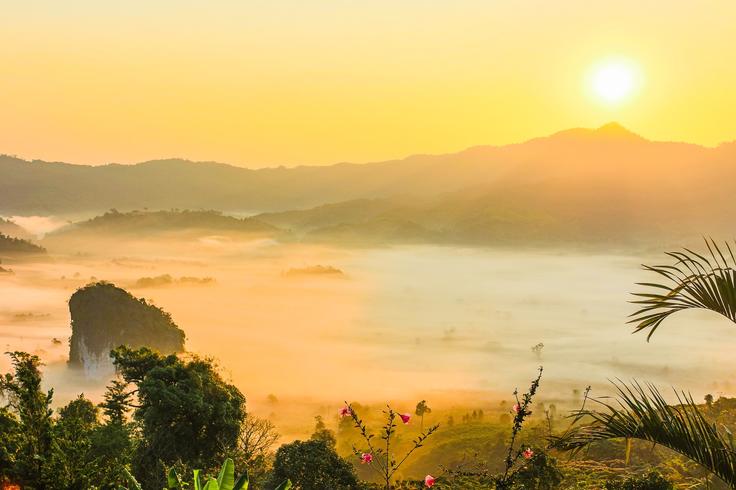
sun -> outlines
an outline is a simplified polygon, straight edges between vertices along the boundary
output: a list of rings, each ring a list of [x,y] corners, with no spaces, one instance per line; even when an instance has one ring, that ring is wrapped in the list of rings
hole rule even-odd
[[[591,69],[590,86],[595,97],[606,104],[618,104],[631,97],[637,88],[639,81],[639,71],[635,63],[627,60],[608,60],[598,64]]]

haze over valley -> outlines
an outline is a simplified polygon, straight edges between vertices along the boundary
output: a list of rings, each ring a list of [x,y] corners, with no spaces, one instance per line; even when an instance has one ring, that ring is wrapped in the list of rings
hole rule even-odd
[[[47,250],[43,255],[4,254],[3,267],[13,272],[1,276],[0,341],[6,348],[40,353],[52,369],[62,370],[69,355],[70,320],[67,300],[77,288],[98,281],[108,281],[163,308],[186,334],[186,350],[213,355],[237,384],[247,384],[256,401],[270,394],[327,402],[337,396],[373,400],[431,392],[435,399],[484,398],[503,391],[511,380],[523,380],[540,360],[552,375],[547,395],[563,398],[587,384],[605,385],[611,365],[623,376],[668,379],[675,376],[693,389],[729,392],[729,363],[703,361],[729,355],[715,339],[721,334],[716,320],[705,315],[709,334],[698,337],[698,348],[689,350],[677,334],[678,320],[651,346],[627,334],[628,301],[635,282],[646,279],[638,264],[660,260],[668,246],[699,244],[703,235],[728,236],[732,155],[736,147],[726,144],[713,149],[680,143],[650,142],[613,123],[594,130],[570,130],[509,147],[478,147],[450,156],[417,156],[394,162],[312,168],[248,170],[218,164],[169,161],[95,167],[25,161],[4,157],[0,161],[0,210],[11,219],[1,222],[5,233],[31,239]],[[353,382],[368,365],[374,375],[358,386]],[[538,342],[544,343],[542,360],[529,349]],[[676,352],[681,360],[676,367],[669,361]]]

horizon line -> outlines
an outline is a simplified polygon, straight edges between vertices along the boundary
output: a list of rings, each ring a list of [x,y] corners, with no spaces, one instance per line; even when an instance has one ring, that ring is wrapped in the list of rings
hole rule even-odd
[[[443,153],[436,153],[414,152],[401,157],[392,158],[384,160],[371,160],[359,162],[345,160],[329,163],[321,163],[268,164],[261,166],[253,166],[229,162],[210,160],[199,160],[176,156],[162,157],[134,162],[123,163],[119,162],[91,163],[85,163],[67,162],[59,160],[47,160],[36,158],[29,158],[9,153],[0,153],[0,157],[7,157],[30,163],[37,163],[71,165],[83,167],[132,166],[168,161],[177,161],[198,164],[213,164],[248,170],[289,169],[308,167],[328,167],[340,165],[367,165],[372,164],[403,161],[415,157],[435,157],[453,155],[480,148],[502,148],[521,145],[540,140],[551,138],[575,131],[585,131],[593,134],[610,128],[619,131],[622,136],[632,136],[649,143],[672,144],[680,144],[699,147],[705,149],[715,149],[728,144],[736,142],[736,139],[722,141],[714,145],[708,145],[686,141],[670,140],[653,140],[647,138],[616,121],[612,120],[597,127],[589,127],[579,126],[558,130],[544,135],[531,137],[520,141],[501,144],[480,144],[468,146],[460,149]]]

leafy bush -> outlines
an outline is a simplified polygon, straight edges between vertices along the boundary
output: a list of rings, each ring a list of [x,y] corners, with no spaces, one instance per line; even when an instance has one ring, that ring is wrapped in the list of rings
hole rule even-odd
[[[339,456],[327,441],[316,440],[298,441],[283,445],[277,450],[272,473],[270,489],[287,479],[291,479],[296,487],[302,490],[357,490],[360,485],[351,464]]]
[[[607,490],[674,490],[674,485],[655,471],[652,471],[642,476],[631,476],[622,481],[610,481],[606,483],[605,488]]]

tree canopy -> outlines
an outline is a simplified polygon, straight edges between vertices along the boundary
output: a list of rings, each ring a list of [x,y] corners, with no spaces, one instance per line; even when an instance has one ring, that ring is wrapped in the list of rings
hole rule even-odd
[[[145,347],[137,350],[121,346],[111,353],[115,365],[125,382],[136,384],[137,402],[134,413],[135,420],[139,423],[142,437],[134,456],[134,469],[136,476],[145,488],[161,488],[164,467],[184,462],[192,467],[207,470],[215,467],[237,446],[240,429],[245,417],[245,397],[235,386],[224,381],[211,361],[195,357],[181,359],[174,355],[163,356]]]

